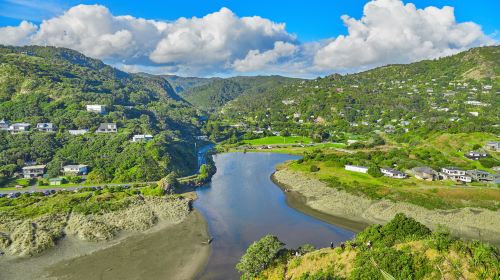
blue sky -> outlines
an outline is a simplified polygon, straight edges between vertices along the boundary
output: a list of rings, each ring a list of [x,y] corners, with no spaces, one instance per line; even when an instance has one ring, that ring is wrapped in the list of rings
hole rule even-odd
[[[123,68],[158,72],[207,75],[230,75],[237,72],[252,74],[259,73],[286,73],[279,68],[294,68],[292,75],[303,76],[334,72],[347,72],[365,69],[386,63],[399,62],[404,63],[423,58],[430,58],[449,54],[479,45],[496,43],[498,36],[499,25],[497,13],[500,9],[500,1],[423,0],[403,1],[401,6],[412,2],[420,10],[432,5],[440,9],[444,6],[453,6],[455,23],[473,22],[478,28],[449,24],[449,30],[458,30],[456,37],[471,35],[472,39],[466,42],[455,42],[456,38],[449,38],[444,43],[435,39],[423,40],[419,44],[432,41],[433,50],[409,50],[404,47],[394,50],[409,53],[406,57],[398,53],[395,58],[383,57],[384,50],[373,49],[374,55],[367,55],[366,59],[348,61],[331,58],[349,56],[342,44],[352,45],[352,42],[333,42],[342,34],[351,37],[341,16],[346,15],[358,21],[364,15],[363,10],[367,3],[388,2],[401,2],[394,0],[356,1],[322,0],[294,1],[230,0],[136,1],[126,1],[112,0],[105,1],[15,0],[0,0],[0,27],[19,26],[24,19],[34,26],[30,29],[25,25],[26,38],[12,38],[0,39],[0,43],[17,45],[39,43],[43,39],[45,43],[76,49],[88,55],[96,57]],[[42,21],[58,17],[78,4],[92,5],[97,4],[108,9],[110,15],[115,16],[129,15],[135,18],[141,18],[168,23],[176,23],[180,17],[201,18],[211,14],[220,12],[222,7],[226,7],[238,19],[254,16],[258,16],[274,24],[285,23],[286,27],[269,38],[268,34],[260,36],[253,33],[247,37],[262,41],[248,49],[243,46],[234,46],[235,42],[229,42],[226,48],[213,55],[225,56],[219,61],[206,61],[204,66],[200,60],[195,65],[177,54],[178,50],[172,51],[170,42],[157,37],[158,43],[151,47],[147,54],[134,54],[130,57],[121,56],[110,50],[92,50],[85,46],[48,37],[51,32],[36,32]],[[112,30],[98,38],[100,42],[111,35],[120,37],[115,33],[128,28],[120,26],[117,30]],[[404,23],[410,28],[418,28],[419,16],[415,12],[413,21]],[[387,15],[394,18],[393,24],[400,24],[396,21],[402,10],[392,9]],[[382,21],[379,10],[374,9],[372,14],[373,21]],[[432,17],[446,17],[443,9],[443,14],[428,13]],[[179,29],[172,30],[163,31],[165,37]],[[137,35],[132,31],[132,41],[137,40]],[[362,49],[368,46],[359,45],[352,47]],[[367,35],[363,40],[369,41],[371,37]],[[428,24],[428,29],[433,25],[432,20]],[[370,29],[371,25],[367,23],[365,28]],[[121,42],[126,39],[122,33]],[[72,32],[64,29],[64,34]],[[169,53],[159,53],[161,49]],[[32,39],[35,34],[39,40]],[[415,30],[416,37],[421,35]],[[205,23],[200,23],[202,30]],[[223,54],[231,52],[228,57]],[[443,44],[447,46],[435,47]],[[328,67],[327,62],[333,66]]]

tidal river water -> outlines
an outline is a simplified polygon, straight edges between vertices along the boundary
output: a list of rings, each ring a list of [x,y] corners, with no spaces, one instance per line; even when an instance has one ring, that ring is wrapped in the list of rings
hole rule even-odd
[[[217,171],[211,183],[197,190],[198,198],[193,205],[203,214],[208,224],[210,234],[213,239],[211,253],[208,263],[203,272],[199,275],[199,279],[239,279],[235,266],[250,244],[267,234],[274,234],[290,248],[294,248],[306,243],[319,247],[328,247],[331,241],[337,244],[354,236],[353,232],[306,215],[288,206],[285,195],[281,189],[272,182],[270,176],[274,172],[276,164],[299,158],[290,155],[267,153],[227,153],[214,155]]]

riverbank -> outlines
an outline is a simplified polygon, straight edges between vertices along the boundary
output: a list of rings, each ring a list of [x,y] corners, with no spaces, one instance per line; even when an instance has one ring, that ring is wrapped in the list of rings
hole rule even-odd
[[[94,279],[98,276],[104,279],[156,279],[160,276],[165,279],[193,279],[206,265],[210,251],[210,247],[202,243],[209,238],[208,226],[199,211],[193,210],[185,215],[181,221],[175,221],[164,219],[158,221],[155,225],[144,231],[135,231],[125,230],[118,233],[111,241],[91,242],[85,241],[74,235],[69,235],[58,242],[57,246],[53,247],[34,257],[18,257],[6,256],[0,257],[0,279]]]
[[[452,234],[466,238],[483,240],[500,247],[500,212],[477,208],[466,208],[447,210],[431,210],[408,203],[385,200],[372,200],[368,198],[355,195],[329,187],[324,183],[303,173],[288,170],[284,168],[275,172],[272,176],[273,181],[286,191],[287,199],[291,206],[305,213],[329,222],[337,222],[338,218],[342,218],[338,225],[355,230],[356,223],[363,225],[385,223],[392,219],[398,213],[403,213],[413,218],[432,229],[436,229],[440,224],[449,228]]]

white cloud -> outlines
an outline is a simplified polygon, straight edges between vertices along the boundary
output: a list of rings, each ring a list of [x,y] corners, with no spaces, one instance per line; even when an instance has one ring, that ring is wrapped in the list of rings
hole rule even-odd
[[[106,7],[99,5],[82,5],[74,6],[58,16],[43,21],[39,26],[25,21],[18,26],[0,28],[0,44],[14,45],[37,44],[71,48],[92,57],[101,59],[128,71],[146,71],[154,73],[166,72],[187,75],[228,75],[236,72],[258,74],[280,74],[296,76],[310,76],[335,72],[350,72],[390,63],[402,63],[448,55],[476,46],[496,42],[483,33],[480,26],[472,22],[456,23],[453,7],[417,9],[412,3],[405,4],[399,0],[372,0],[365,5],[362,19],[356,19],[345,15],[341,18],[348,30],[347,35],[301,44],[295,36],[287,31],[284,23],[277,23],[259,16],[239,17],[226,7],[202,17],[182,18],[172,21],[151,20],[129,16],[115,16]],[[9,0],[22,3],[26,0]]]
[[[250,50],[244,59],[239,59],[234,62],[233,67],[236,71],[243,72],[249,72],[263,69],[271,64],[276,64],[280,58],[290,57],[298,51],[298,46],[293,44],[280,41],[274,43],[274,48],[270,50],[262,52],[258,50]]]
[[[358,69],[377,66],[390,63],[405,63],[423,59],[439,57],[452,54],[475,46],[494,43],[493,41],[483,33],[480,26],[472,22],[456,23],[453,7],[444,7],[440,9],[435,7],[428,7],[424,9],[417,9],[414,4],[409,3],[405,5],[401,0],[374,0],[365,5],[362,19],[357,20],[346,15],[341,17],[348,30],[348,35],[329,40],[316,54],[314,60],[316,66],[323,70]]]
[[[37,30],[37,26],[33,24],[26,21],[22,21],[19,26],[9,26],[0,28],[0,44],[7,45],[26,45],[29,41],[29,37]]]

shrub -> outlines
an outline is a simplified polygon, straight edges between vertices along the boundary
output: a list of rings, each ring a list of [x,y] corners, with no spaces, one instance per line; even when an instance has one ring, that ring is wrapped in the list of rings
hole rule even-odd
[[[301,254],[305,254],[316,250],[316,249],[313,245],[309,244],[305,244],[301,246],[296,250]]]
[[[383,175],[383,173],[381,172],[379,167],[377,166],[370,166],[368,170],[368,174],[372,176],[373,177],[382,177]]]
[[[319,167],[318,167],[315,165],[311,165],[309,169],[310,172],[315,172],[319,171]]]
[[[449,229],[448,229],[444,227],[440,226],[432,233],[432,237],[430,241],[430,246],[435,249],[439,251],[445,251],[449,249],[452,244],[456,241],[456,239],[452,237],[450,232]]]
[[[259,275],[263,270],[267,268],[283,249],[285,244],[280,241],[276,236],[272,235],[266,235],[261,239],[251,244],[236,266],[236,268],[242,275],[242,279],[250,279],[255,277]]]

